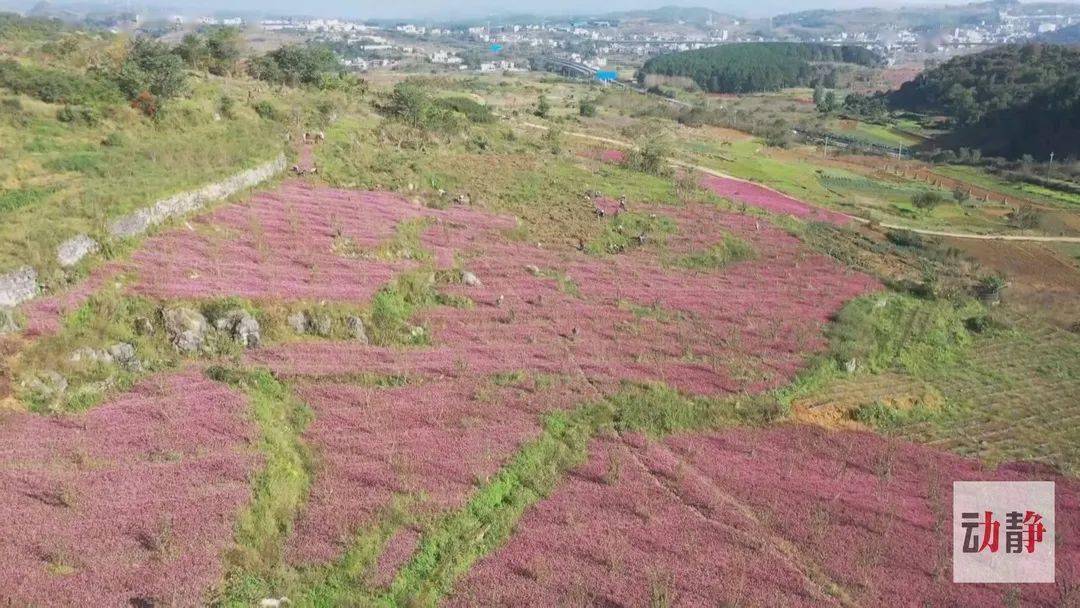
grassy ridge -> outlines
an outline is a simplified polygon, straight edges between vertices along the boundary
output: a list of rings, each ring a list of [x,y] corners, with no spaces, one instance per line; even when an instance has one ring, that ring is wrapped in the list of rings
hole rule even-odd
[[[263,469],[252,482],[252,501],[237,521],[235,532],[235,544],[225,555],[227,579],[214,603],[227,606],[245,606],[260,598],[272,595],[281,584],[280,580],[285,574],[283,563],[283,547],[292,530],[294,520],[305,502],[313,474],[313,455],[299,437],[312,418],[312,412],[306,405],[296,399],[286,387],[265,370],[244,372],[222,367],[212,367],[207,370],[207,376],[243,391],[248,395],[253,419],[259,430],[258,450],[265,458]]]
[[[433,606],[450,591],[455,581],[479,559],[503,544],[509,537],[526,509],[551,493],[569,470],[585,461],[589,440],[599,433],[637,432],[659,437],[678,432],[701,431],[743,424],[766,424],[783,414],[778,404],[768,396],[713,399],[690,397],[658,383],[654,384],[628,384],[613,397],[566,412],[555,412],[545,416],[543,432],[540,437],[525,444],[501,471],[477,490],[467,505],[444,516],[424,534],[412,560],[401,569],[381,603],[385,605]]]

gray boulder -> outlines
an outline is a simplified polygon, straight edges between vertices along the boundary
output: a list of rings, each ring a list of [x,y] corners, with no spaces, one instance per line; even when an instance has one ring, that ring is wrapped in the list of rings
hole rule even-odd
[[[324,315],[309,316],[309,330],[310,332],[322,337],[326,337],[330,335],[332,331],[332,320],[330,316],[323,314]]]
[[[80,234],[65,241],[58,246],[57,251],[57,258],[60,265],[65,268],[73,266],[79,262],[85,257],[99,251],[100,247],[97,242],[86,234]]]
[[[308,324],[308,317],[306,313],[301,311],[290,314],[287,318],[288,325],[292,328],[295,333],[302,334],[307,332]]]
[[[257,347],[261,342],[261,334],[259,322],[249,313],[240,308],[231,310],[221,317],[215,320],[216,329],[228,333],[232,339],[248,348]]]
[[[369,341],[363,321],[359,316],[349,316],[345,319],[345,323],[348,334],[354,339],[364,344],[368,344]]]
[[[122,368],[128,371],[137,372],[142,371],[142,365],[136,355],[135,349],[133,345],[128,343],[118,343],[113,345],[108,349],[108,353],[115,362]]]
[[[145,336],[152,335],[156,332],[152,321],[148,317],[139,316],[134,319],[133,324],[133,328],[138,335]]]
[[[16,270],[0,275],[0,307],[14,307],[21,303],[37,296],[38,292],[38,274],[31,266],[25,266]]]
[[[471,272],[467,271],[462,271],[461,276],[462,283],[466,285],[472,287],[477,287],[482,286],[482,283],[476,275]]]
[[[194,353],[202,349],[210,326],[204,316],[197,311],[184,307],[163,309],[162,313],[165,329],[173,346],[182,353]]]
[[[110,353],[103,349],[96,349],[88,346],[84,346],[73,351],[70,357],[70,361],[76,363],[82,362],[91,363],[98,363],[109,364],[113,363],[113,357]]]

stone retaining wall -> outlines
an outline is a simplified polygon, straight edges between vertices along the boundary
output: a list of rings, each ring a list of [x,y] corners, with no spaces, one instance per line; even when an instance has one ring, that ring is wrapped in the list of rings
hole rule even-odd
[[[110,223],[108,230],[112,238],[127,238],[140,234],[172,217],[183,215],[198,209],[207,203],[225,198],[237,192],[265,181],[285,169],[286,160],[283,153],[274,160],[254,168],[239,173],[220,182],[214,183],[197,190],[181,193],[159,201],[153,205],[117,219]]]
[[[282,154],[273,160],[197,190],[181,193],[158,201],[151,206],[114,220],[108,227],[109,235],[113,238],[127,238],[138,235],[170,218],[196,211],[208,203],[226,198],[238,192],[267,180],[286,169],[286,157]],[[38,295],[38,274],[31,266],[25,266],[0,276],[0,308],[12,308]],[[61,266],[70,267],[100,249],[99,244],[86,234],[79,234],[61,244],[57,249],[57,259]]]

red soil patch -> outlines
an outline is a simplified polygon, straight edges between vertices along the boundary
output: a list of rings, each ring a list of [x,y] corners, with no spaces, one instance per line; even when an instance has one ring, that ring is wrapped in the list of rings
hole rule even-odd
[[[1012,585],[955,585],[951,583],[951,485],[954,480],[1054,479],[1057,483],[1057,580],[1074,583],[1080,578],[1080,487],[1074,480],[1019,468],[985,471],[978,462],[866,433],[832,432],[814,427],[793,425],[765,430],[733,430],[710,435],[679,436],[658,444],[630,437],[623,444],[604,440],[593,445],[590,460],[550,497],[525,514],[509,544],[479,562],[458,587],[448,606],[548,606],[576,600],[593,605],[646,605],[659,580],[673,605],[706,606],[726,605],[838,606],[843,598],[856,605],[953,606],[998,606]],[[1055,585],[1019,585],[1024,606],[1057,606],[1061,593]],[[832,585],[840,593],[828,594],[823,588]]]
[[[790,215],[801,218],[843,225],[849,222],[850,218],[842,214],[825,210],[759,185],[741,180],[705,175],[701,179],[701,184],[718,195],[736,201],[764,209],[773,213]]]
[[[87,605],[128,605],[143,601],[173,605],[200,605],[205,592],[220,580],[222,572],[219,556],[232,537],[233,519],[250,497],[248,478],[258,462],[246,449],[254,434],[245,417],[245,399],[193,370],[149,378],[131,390],[84,415],[58,418],[11,412],[0,419],[0,582],[0,602],[18,605],[64,606]]]

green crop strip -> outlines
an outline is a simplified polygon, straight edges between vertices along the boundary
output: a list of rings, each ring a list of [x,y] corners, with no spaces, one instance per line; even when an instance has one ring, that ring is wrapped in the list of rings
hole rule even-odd
[[[227,575],[224,587],[213,603],[224,606],[249,606],[261,598],[272,596],[282,585],[287,575],[282,562],[283,547],[292,530],[294,520],[305,502],[313,475],[313,456],[300,437],[312,418],[312,411],[266,370],[243,371],[221,367],[211,367],[206,372],[209,377],[246,393],[251,403],[251,415],[259,430],[258,450],[265,458],[264,468],[253,480],[251,505],[240,516],[235,529],[235,545],[225,555]]]
[[[389,606],[433,606],[452,589],[453,584],[478,560],[506,542],[526,509],[550,494],[569,470],[585,461],[589,441],[600,433],[641,432],[656,438],[675,433],[722,428],[731,426],[768,424],[782,415],[782,409],[769,395],[711,399],[686,396],[661,384],[627,385],[616,395],[569,412],[554,412],[544,417],[544,433],[522,447],[503,469],[475,493],[467,505],[442,517],[423,537],[413,559],[401,569],[386,595],[379,599],[379,604]]]

